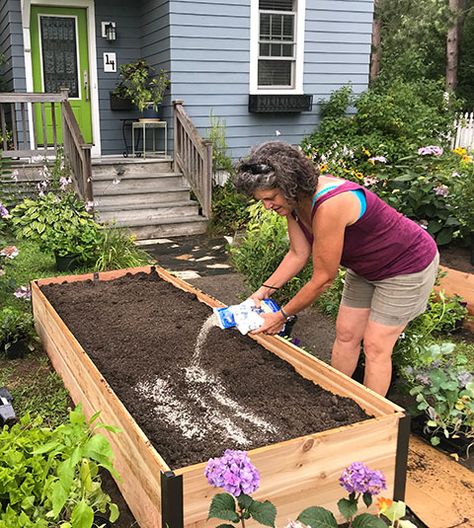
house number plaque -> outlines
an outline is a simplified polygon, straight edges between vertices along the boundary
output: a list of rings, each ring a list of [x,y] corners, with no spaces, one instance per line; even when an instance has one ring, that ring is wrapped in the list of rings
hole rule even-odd
[[[110,52],[104,52],[103,54],[103,58],[104,72],[115,72],[117,71],[116,58],[116,53]]]

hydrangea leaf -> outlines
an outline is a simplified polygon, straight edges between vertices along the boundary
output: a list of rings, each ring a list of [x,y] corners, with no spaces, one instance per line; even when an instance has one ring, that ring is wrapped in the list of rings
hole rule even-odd
[[[357,512],[357,503],[355,500],[353,501],[343,498],[338,501],[337,505],[340,512],[346,519],[351,519]]]
[[[373,501],[373,497],[372,494],[367,492],[363,494],[363,501],[364,503],[367,507],[368,508],[370,507]]]
[[[275,523],[276,515],[276,508],[272,503],[267,500],[263,502],[253,500],[249,508],[249,512],[254,520],[265,526],[274,527]]]
[[[237,514],[235,500],[233,496],[227,493],[222,493],[214,496],[209,509],[208,518],[217,518],[230,521],[236,523],[240,521],[239,515]]]
[[[337,528],[337,522],[332,512],[321,507],[311,507],[306,509],[301,512],[297,519],[300,522],[312,528]]]
[[[243,493],[236,498],[241,509],[248,509],[252,503],[253,501],[252,497]]]
[[[371,514],[365,513],[360,515],[359,515],[353,519],[351,527],[354,528],[387,528],[386,524],[381,518]]]

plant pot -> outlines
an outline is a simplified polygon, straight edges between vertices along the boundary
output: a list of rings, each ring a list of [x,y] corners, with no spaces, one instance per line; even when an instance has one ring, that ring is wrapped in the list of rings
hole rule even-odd
[[[113,524],[106,518],[100,515],[95,515],[94,518],[94,526],[106,528],[112,528]]]
[[[57,271],[72,271],[80,267],[80,254],[68,254],[63,256],[61,255],[55,254],[56,268]]]
[[[26,339],[21,339],[11,344],[11,345],[6,351],[6,357],[9,359],[18,359],[24,357],[28,350],[28,345]]]
[[[116,111],[129,111],[134,109],[134,106],[130,100],[121,98],[111,92],[109,93],[110,103],[110,109]]]
[[[155,119],[159,120],[162,116],[162,106],[160,105],[156,111],[153,107],[145,108],[142,112],[140,116],[141,119]]]
[[[469,446],[474,443],[474,438],[469,438],[461,431],[458,433],[460,438],[446,438],[441,430],[437,435],[441,442],[436,447],[448,453],[457,455],[462,458],[467,458]],[[433,435],[430,435],[426,430],[426,425],[427,417],[424,415],[415,416],[411,421],[411,430],[418,435],[431,445],[431,439]]]

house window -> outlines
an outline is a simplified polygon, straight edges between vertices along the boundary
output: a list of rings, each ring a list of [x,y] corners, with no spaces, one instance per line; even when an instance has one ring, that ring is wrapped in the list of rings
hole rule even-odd
[[[258,88],[275,88],[290,89],[295,88],[296,50],[296,0],[259,0],[259,28],[258,51]]]

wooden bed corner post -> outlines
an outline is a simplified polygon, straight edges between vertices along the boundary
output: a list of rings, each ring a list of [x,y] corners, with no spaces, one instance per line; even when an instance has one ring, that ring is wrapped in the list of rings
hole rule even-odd
[[[181,475],[176,476],[173,471],[167,471],[165,472],[161,472],[161,482],[162,522],[162,528],[184,528],[183,495],[183,480]]]
[[[410,426],[411,420],[410,415],[406,414],[399,421],[395,467],[394,491],[393,498],[394,501],[405,501],[405,493],[407,473],[408,453],[409,448]]]

